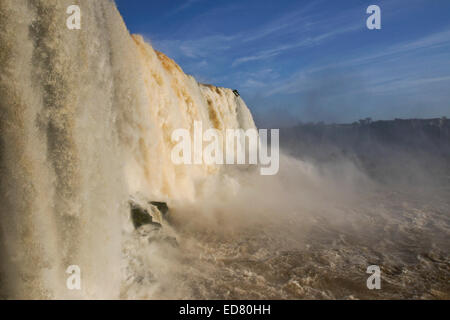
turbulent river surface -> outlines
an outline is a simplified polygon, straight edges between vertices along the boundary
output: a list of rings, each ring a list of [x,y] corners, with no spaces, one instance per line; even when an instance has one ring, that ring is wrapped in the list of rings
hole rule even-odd
[[[176,165],[171,161],[172,131],[181,128],[194,132],[194,122],[200,121],[205,129],[214,128],[223,135],[226,129],[254,129],[255,124],[246,103],[231,90],[198,83],[167,56],[155,50],[138,35],[130,35],[113,2],[108,0],[78,0],[82,19],[80,31],[66,28],[67,8],[74,3],[70,0],[0,0],[0,297],[11,299],[149,299],[224,298],[228,299],[377,298],[449,298],[449,250],[450,222],[449,184],[424,184],[417,190],[390,188],[373,181],[351,161],[342,161],[326,167],[281,155],[279,175],[262,177],[256,168],[243,166],[197,165]],[[151,201],[166,202],[170,209],[159,230],[135,229],[130,214],[130,200],[144,207]],[[367,290],[368,265],[378,265],[381,269],[381,290]],[[81,269],[81,290],[69,290],[66,284],[68,267],[74,265]]]
[[[153,261],[140,257],[139,281],[122,293],[125,298],[135,295],[140,297],[210,299],[450,299],[450,271],[449,242],[450,228],[448,188],[431,195],[400,191],[388,191],[376,188],[359,195],[357,199],[343,195],[330,194],[326,191],[294,189],[283,190],[291,195],[286,197],[275,192],[277,206],[269,204],[255,207],[255,201],[261,202],[261,198],[245,197],[236,203],[205,210],[210,214],[216,213],[216,220],[204,223],[201,228],[180,218],[174,221],[179,242],[179,248],[158,244],[142,244],[139,253],[152,252]],[[381,290],[368,290],[366,283],[369,276],[366,272],[369,265],[378,265],[381,270]],[[284,202],[296,197],[310,199],[305,201],[299,200],[294,208]],[[193,208],[191,213],[201,214]]]

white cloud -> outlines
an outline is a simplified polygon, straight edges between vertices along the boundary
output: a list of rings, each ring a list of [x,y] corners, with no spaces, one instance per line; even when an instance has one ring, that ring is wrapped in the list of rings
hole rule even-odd
[[[199,2],[204,0],[187,0],[180,6],[174,9],[169,15],[173,15],[185,10]]]

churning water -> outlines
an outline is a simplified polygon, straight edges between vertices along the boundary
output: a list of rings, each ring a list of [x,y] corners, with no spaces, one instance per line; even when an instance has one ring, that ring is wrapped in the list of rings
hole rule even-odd
[[[140,37],[129,34],[113,2],[107,0],[79,1],[82,12],[82,30],[66,29],[66,9],[74,1],[62,0],[1,0],[0,8],[0,297],[5,298],[336,298],[362,298],[373,297],[416,298],[449,298],[449,203],[444,191],[422,198],[379,188],[350,163],[342,163],[323,171],[310,164],[283,156],[279,176],[261,177],[251,168],[237,168],[213,165],[177,166],[170,161],[171,133],[179,127],[192,131],[194,121],[202,121],[204,128],[229,129],[255,127],[251,114],[242,99],[228,89],[200,84],[164,54],[156,51]],[[130,221],[129,198],[145,203],[151,200],[166,201],[171,209],[170,223],[163,226],[166,234],[177,238],[177,246],[164,241],[150,241],[135,231]],[[384,290],[372,293],[366,289],[366,267],[371,264],[382,265]],[[66,286],[66,268],[78,264],[82,274],[82,290],[69,291]]]

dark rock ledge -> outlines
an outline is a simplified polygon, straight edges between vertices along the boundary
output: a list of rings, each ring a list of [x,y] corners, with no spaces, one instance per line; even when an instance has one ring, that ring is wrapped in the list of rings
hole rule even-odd
[[[130,200],[129,202],[130,206],[130,213],[132,222],[137,234],[142,237],[147,238],[149,242],[157,241],[158,242],[165,242],[175,247],[179,245],[175,237],[169,236],[165,233],[163,225],[167,222],[167,218],[169,213],[169,209],[166,202],[150,201],[148,204],[151,211],[134,201]]]

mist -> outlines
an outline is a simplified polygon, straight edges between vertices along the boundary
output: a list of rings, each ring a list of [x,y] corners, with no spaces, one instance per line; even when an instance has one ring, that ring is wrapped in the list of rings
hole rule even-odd
[[[359,112],[362,117],[368,116],[358,95],[348,96],[353,89],[363,95],[370,90],[362,78],[329,69],[307,86],[293,82],[287,93],[295,95],[303,87],[303,109],[260,118],[287,125],[281,131],[279,172],[272,176],[263,176],[257,165],[177,164],[170,158],[175,142],[170,138],[177,128],[192,133],[196,122],[223,135],[228,130],[265,129],[264,123],[256,123],[242,96],[231,89],[198,82],[169,57],[153,48],[141,35],[131,35],[113,2],[80,0],[83,22],[79,30],[67,29],[64,21],[70,0],[1,0],[0,5],[0,275],[0,298],[10,299],[449,299],[449,185],[450,124],[446,118],[381,121],[365,120],[348,125],[306,124],[292,125],[299,119],[319,119],[332,122],[345,121]],[[373,265],[380,266],[383,290],[370,290],[367,286],[367,267]],[[74,290],[66,282],[72,266],[82,271],[81,288]],[[289,108],[287,100],[273,94],[266,102]]]
[[[405,181],[381,180],[364,169],[356,159],[343,155],[328,162],[315,159],[303,160],[284,154],[281,158],[279,175],[265,178],[252,172],[240,172],[233,189],[208,186],[208,192],[192,205],[174,203],[170,221],[180,245],[179,250],[171,251],[153,248],[155,263],[149,262],[146,269],[156,274],[155,283],[161,285],[149,295],[154,298],[231,299],[296,299],[300,298],[331,299],[410,298],[446,298],[449,288],[445,280],[448,275],[446,271],[449,227],[448,180],[445,185],[431,173],[415,171],[424,168],[410,166],[394,174],[408,176]],[[368,292],[365,286],[365,273],[367,265],[381,265],[384,276],[383,292]],[[142,287],[138,286],[133,291],[142,293]],[[402,160],[393,156],[390,161]]]
[[[337,63],[335,67],[328,67],[316,72],[305,73],[291,79],[285,85],[277,83],[261,92],[257,89],[251,90],[244,95],[259,128],[285,128],[292,127],[300,123],[318,123],[337,124],[352,123],[361,119],[370,118],[374,120],[385,120],[421,118],[431,118],[450,117],[450,109],[448,105],[448,97],[443,96],[444,85],[430,83],[427,88],[419,88],[415,89],[402,87],[395,89],[396,84],[386,80],[386,84],[375,82],[373,71],[368,71],[363,68],[341,68]],[[400,81],[412,81],[405,78]]]

